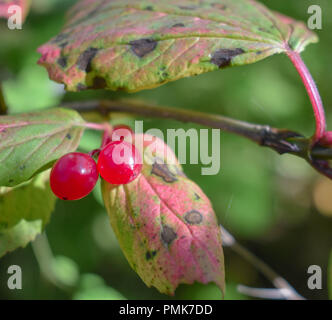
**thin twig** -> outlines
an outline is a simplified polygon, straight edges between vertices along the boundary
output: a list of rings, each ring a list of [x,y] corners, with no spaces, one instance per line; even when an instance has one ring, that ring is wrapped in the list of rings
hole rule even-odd
[[[260,145],[268,147],[276,151],[281,154],[288,153],[295,155],[308,160],[308,152],[311,143],[310,139],[306,139],[300,134],[290,130],[273,128],[266,125],[253,124],[214,114],[168,107],[161,107],[150,104],[133,101],[119,101],[104,100],[100,101],[94,101],[66,103],[62,106],[81,112],[98,112],[104,115],[114,112],[130,113],[142,116],[168,119],[172,119],[184,122],[189,122],[223,130],[223,131],[239,135],[248,139]],[[322,160],[332,159],[332,148],[316,145],[311,152],[311,156],[316,159],[324,159]]]
[[[241,285],[239,288],[241,292],[245,292],[249,295],[257,297],[272,298],[276,299],[281,297],[288,300],[304,300],[304,298],[296,292],[296,291],[284,278],[279,275],[271,268],[264,262],[244,247],[238,243],[234,237],[225,229],[220,225],[222,237],[223,246],[231,248],[232,250],[245,259],[264,275],[275,287],[279,291],[270,291],[275,289],[263,289],[251,288]]]
[[[287,299],[286,296],[288,297],[289,293],[288,289],[265,288],[255,288],[249,287],[241,284],[237,286],[237,290],[241,293],[248,296],[256,298],[268,299],[279,300],[283,300],[285,299],[290,300],[294,300],[291,296]],[[303,299],[296,299],[299,300],[305,300]]]

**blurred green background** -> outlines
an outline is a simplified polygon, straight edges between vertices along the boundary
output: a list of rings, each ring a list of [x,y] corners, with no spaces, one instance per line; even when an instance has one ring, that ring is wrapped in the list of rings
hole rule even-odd
[[[201,165],[184,165],[186,174],[198,183],[211,200],[219,220],[241,243],[265,261],[292,284],[301,294],[310,299],[328,299],[327,277],[329,256],[332,248],[332,182],[318,175],[302,160],[288,155],[280,156],[272,151],[230,134],[222,133],[221,156],[221,172],[215,176],[201,176]],[[0,21],[0,79],[3,83],[5,97],[12,113],[23,112],[57,105],[62,101],[84,100],[101,97],[108,98],[138,98],[157,104],[211,112],[247,121],[292,129],[309,136],[313,132],[314,124],[310,103],[299,77],[286,56],[278,55],[252,65],[228,69],[174,82],[155,89],[132,94],[97,91],[77,93],[64,93],[62,86],[49,81],[46,70],[36,64],[39,57],[35,49],[59,32],[64,22],[65,11],[76,1],[66,0],[34,0],[32,9],[21,31],[9,31],[4,20]],[[83,299],[99,298],[112,299],[167,299],[153,288],[149,289],[130,268],[121,251],[108,222],[98,189],[88,197],[78,202],[58,201],[45,235],[36,244],[9,254],[0,260],[0,298],[13,299]],[[318,0],[313,3],[320,5],[323,12],[323,30],[316,30],[321,40],[318,44],[310,45],[302,55],[316,80],[326,108],[328,123],[332,129],[332,65],[331,61],[332,39],[332,4],[330,0]],[[225,253],[227,289],[226,299],[248,299],[236,291],[237,284],[259,287],[271,287],[270,283],[243,259],[226,248]],[[309,17],[307,9],[314,1],[266,1],[268,7],[305,22]],[[181,285],[172,299],[220,299],[220,294],[214,285],[197,285],[191,286]],[[13,264],[21,265],[23,272],[23,290],[8,290],[7,285],[7,268]],[[323,290],[309,290],[307,286],[307,269],[309,265],[320,265],[323,272]],[[200,127],[168,120],[144,119],[144,128],[182,128],[187,129]],[[82,142],[81,149],[88,150],[98,146],[99,136],[88,131]],[[113,123],[133,124],[134,119],[115,114]],[[47,274],[48,267],[54,271],[52,280]]]

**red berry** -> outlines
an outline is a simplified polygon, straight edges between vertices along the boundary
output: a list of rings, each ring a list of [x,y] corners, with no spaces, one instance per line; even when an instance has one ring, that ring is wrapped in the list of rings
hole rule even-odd
[[[125,141],[112,141],[102,150],[99,156],[98,163],[98,169],[101,176],[104,179],[108,182],[115,185],[126,184],[132,181],[140,174],[142,167],[142,160],[141,156],[139,152],[134,145],[129,143]]]
[[[112,140],[115,141],[124,140],[124,138],[133,134],[133,131],[129,126],[125,125],[115,125],[112,132]]]
[[[90,193],[94,187],[97,181],[99,176],[95,160],[87,154],[81,153],[70,153],[60,158],[53,167],[50,176],[50,182],[51,188],[55,195],[61,199],[66,200],[78,200],[84,197]]]

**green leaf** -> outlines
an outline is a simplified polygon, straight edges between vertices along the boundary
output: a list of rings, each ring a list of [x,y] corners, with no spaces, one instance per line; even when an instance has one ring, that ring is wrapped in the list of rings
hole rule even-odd
[[[100,276],[93,274],[84,274],[81,278],[80,285],[78,291],[74,295],[73,299],[76,300],[125,300],[127,299],[114,289],[106,285],[104,280]]]
[[[42,56],[38,63],[47,68],[51,79],[64,84],[69,91],[78,91],[90,88],[102,88],[114,90],[138,91],[159,86],[167,82],[231,66],[250,64],[272,55],[290,50],[301,52],[307,44],[318,41],[317,36],[306,28],[305,24],[271,11],[261,4],[253,0],[218,0],[186,1],[172,0],[165,1],[155,0],[144,1],[136,0],[120,0],[114,1],[92,0],[81,0],[69,13],[67,23],[61,33],[38,49]]]
[[[13,251],[20,247],[24,247],[30,242],[34,240],[37,235],[41,233],[42,229],[42,220],[31,221],[27,221],[23,219],[12,228],[4,229],[0,228],[0,258],[9,252]]]
[[[30,8],[30,0],[0,0],[0,18],[2,17],[7,19],[8,18],[14,13],[9,13],[8,10],[10,6],[16,5],[20,6],[22,10],[23,18],[25,18]]]
[[[65,154],[76,150],[80,141],[84,128],[84,121],[79,114],[75,111],[57,108],[39,112],[0,117],[0,186],[15,186],[31,178],[41,169],[46,169],[56,160]]]
[[[48,222],[55,205],[55,198],[49,186],[49,171],[45,171],[34,178],[30,181],[20,186],[14,188],[0,187],[0,258],[8,252],[12,251],[19,247],[25,247],[30,241],[34,240],[37,235],[42,232],[45,226]]]
[[[67,287],[73,287],[78,283],[80,275],[79,272],[79,268],[77,264],[71,259],[67,257],[58,255],[60,256],[55,256],[51,262],[51,266],[53,274],[53,275],[58,283]]]
[[[142,172],[134,181],[126,185],[112,185],[102,180],[102,190],[104,202],[110,218],[110,222],[119,242],[121,248],[131,266],[138,274],[148,287],[153,286],[163,293],[173,295],[179,284],[192,284],[196,281],[206,284],[210,282],[217,284],[220,289],[224,292],[224,261],[220,229],[210,201],[200,188],[192,181],[185,176],[180,165],[173,152],[162,140],[146,135],[135,135],[135,144],[144,156],[144,160]]]

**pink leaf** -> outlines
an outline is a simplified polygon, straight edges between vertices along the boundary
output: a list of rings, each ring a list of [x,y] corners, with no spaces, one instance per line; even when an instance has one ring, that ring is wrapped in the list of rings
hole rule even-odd
[[[259,2],[252,0],[202,0],[198,1],[182,0],[170,0],[166,1],[154,0],[139,1],[135,0],[83,0],[77,2],[67,16],[67,22],[62,31],[38,50],[43,55],[38,63],[47,68],[51,79],[64,84],[69,91],[79,91],[91,88],[102,88],[114,90],[124,90],[132,92],[156,87],[168,82],[195,75],[228,67],[250,64],[261,60],[274,54],[287,52],[289,47],[296,52],[301,52],[310,43],[318,41],[317,36],[307,28],[305,24],[271,11]]]
[[[102,188],[105,205],[108,211],[111,224],[116,234],[121,247],[129,263],[147,285],[156,287],[161,293],[172,294],[180,283],[192,284],[196,281],[203,283],[214,282],[224,291],[224,263],[221,236],[216,217],[209,200],[200,188],[183,174],[182,169],[171,149],[160,140],[156,138],[152,142],[147,141],[152,137],[145,135],[135,135],[135,144],[144,155],[144,161],[142,173],[138,178],[128,185],[115,186],[103,181]],[[169,156],[166,163],[166,153]]]

